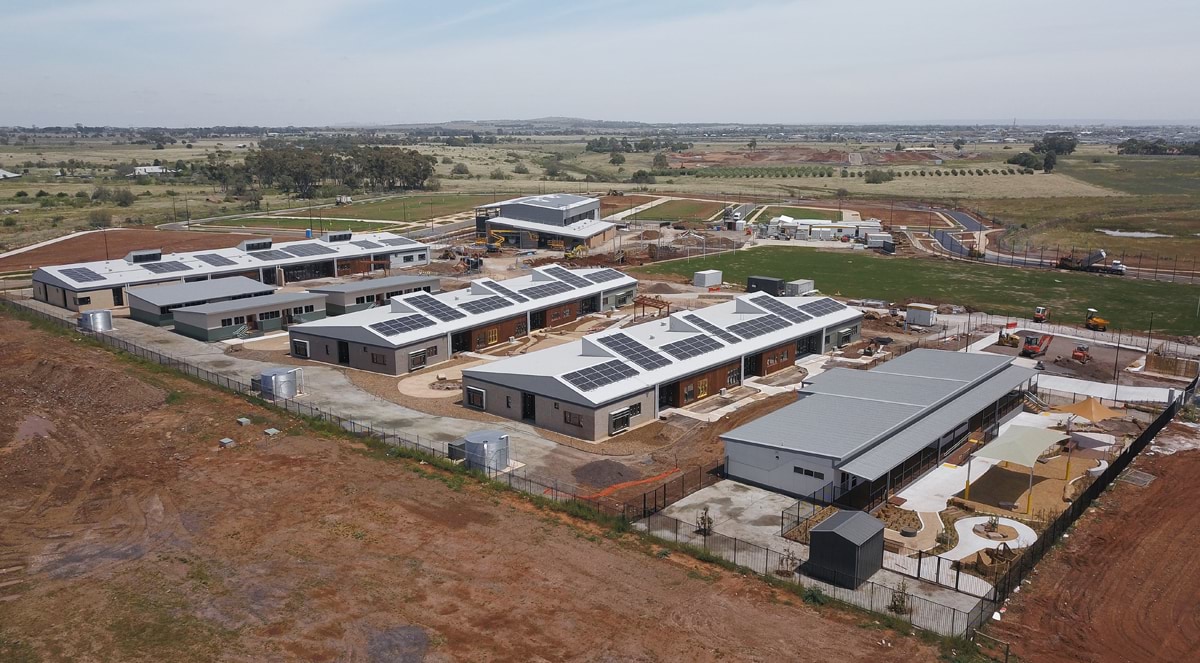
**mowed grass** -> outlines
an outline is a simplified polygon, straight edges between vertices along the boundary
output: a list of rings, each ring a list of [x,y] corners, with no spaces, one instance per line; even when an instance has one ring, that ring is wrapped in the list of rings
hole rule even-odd
[[[742,283],[752,274],[788,279],[812,278],[821,292],[849,297],[869,297],[898,302],[916,301],[965,305],[992,314],[1030,317],[1036,305],[1050,306],[1057,322],[1083,322],[1086,308],[1095,307],[1112,322],[1110,329],[1145,330],[1150,326],[1150,314],[1153,310],[1155,332],[1188,335],[1200,333],[1197,305],[1200,292],[1195,286],[1061,271],[1007,268],[956,261],[915,258],[888,258],[860,251],[826,251],[807,248],[767,247],[652,265],[633,270],[640,274],[689,276],[698,269],[721,269],[727,282]]]
[[[696,200],[670,200],[633,215],[628,218],[639,220],[706,220],[724,209],[725,205],[720,202]]]
[[[301,218],[256,217],[232,219],[225,219],[204,223],[208,226],[237,227],[275,228],[301,230],[311,228],[318,230],[323,228],[327,230],[349,230],[359,232],[381,232],[397,226],[393,224],[324,219],[314,215],[313,219]]]
[[[313,210],[314,216],[400,221],[419,221],[469,211],[478,206],[513,197],[509,195],[465,195],[444,194],[440,195],[411,196],[380,201]]]
[[[817,209],[813,208],[795,207],[771,205],[766,208],[757,219],[765,221],[778,216],[785,215],[797,219],[821,219],[833,221],[842,221],[842,212],[838,210]]]
[[[1089,183],[1136,195],[1153,195],[1200,194],[1200,158],[1193,156],[1140,156],[1107,155],[1098,157],[1068,157],[1060,160],[1057,167],[1059,172]],[[1092,158],[1100,158],[1100,163],[1093,162]]]

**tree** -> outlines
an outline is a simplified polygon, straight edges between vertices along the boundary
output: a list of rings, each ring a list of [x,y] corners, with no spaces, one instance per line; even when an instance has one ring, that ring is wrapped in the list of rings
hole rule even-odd
[[[548,177],[559,177],[563,173],[562,168],[558,161],[554,159],[549,159],[544,162],[544,174]]]
[[[1073,153],[1077,146],[1078,142],[1074,134],[1067,132],[1045,134],[1042,139],[1035,142],[1030,151],[1036,153],[1054,153],[1060,155],[1067,155]]]
[[[894,151],[899,152],[904,151],[904,146],[899,141],[895,146]]]
[[[629,181],[636,184],[651,184],[655,183],[655,179],[653,175],[647,171],[643,169],[634,172]]]
[[[1043,169],[1045,173],[1050,173],[1054,169],[1057,160],[1057,156],[1055,152],[1051,151],[1045,154],[1043,161]]]
[[[835,195],[838,200],[845,200],[849,195],[849,191],[844,188],[840,188],[836,190]]]
[[[626,159],[624,155],[621,152],[613,151],[610,156],[609,163],[613,165],[621,165],[625,163]]]
[[[956,150],[962,150],[962,149],[966,143],[965,143],[964,139],[960,137],[954,141],[953,145]]]
[[[125,188],[115,190],[113,195],[113,199],[119,207],[130,207],[135,201],[136,197],[129,188]]]
[[[460,162],[454,165],[451,170],[451,175],[469,175],[470,173],[468,166],[464,163]]]
[[[1021,152],[1006,160],[1006,163],[1021,166],[1025,168],[1042,169],[1044,158],[1029,152]]]
[[[752,138],[747,144],[748,148],[752,151],[756,150],[757,144],[757,140],[756,138]]]
[[[447,165],[454,163],[452,159],[448,156],[443,156],[441,159],[441,163]]]
[[[665,153],[660,152],[655,154],[652,163],[653,168],[658,169],[664,169],[669,168],[669,162],[665,154]]]

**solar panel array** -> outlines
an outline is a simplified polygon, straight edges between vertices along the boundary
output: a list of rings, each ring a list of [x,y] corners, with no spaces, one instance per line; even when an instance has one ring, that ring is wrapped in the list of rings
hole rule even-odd
[[[623,277],[625,275],[616,270],[607,268],[596,272],[584,275],[585,278],[595,283],[600,283],[615,280]]]
[[[416,242],[407,238],[398,237],[396,238],[388,238],[379,240],[381,243],[389,246],[398,246],[416,244]]]
[[[684,320],[730,344],[740,343],[740,339],[727,331],[693,314],[687,314],[683,316]]]
[[[104,280],[104,277],[88,268],[70,268],[61,270],[62,275],[77,282],[91,282]]]
[[[336,254],[337,251],[328,247],[313,243],[297,244],[288,246],[288,252],[297,256],[308,257],[320,255]]]
[[[671,361],[667,358],[621,332],[607,336],[601,337],[596,340],[601,344],[633,362],[645,370],[651,370],[670,365]]]
[[[562,375],[563,380],[582,391],[590,391],[605,385],[610,384],[637,375],[637,371],[620,360],[614,360]]]
[[[547,283],[522,290],[521,293],[529,298],[538,299],[568,292],[572,291],[574,288],[561,281],[554,281],[556,282]]]
[[[218,267],[231,266],[238,264],[229,258],[218,254],[197,254],[195,258],[212,266]]]
[[[780,330],[790,326],[786,320],[778,316],[771,314],[758,317],[729,326],[729,331],[742,337],[748,339],[757,337],[771,332]]]
[[[482,283],[487,287],[505,296],[514,301],[523,303],[528,301],[528,298],[523,295],[519,294],[496,282],[492,281],[487,281]]]
[[[371,249],[379,248],[384,245],[368,240],[357,240],[350,243],[361,248]]]
[[[761,296],[750,300],[750,301],[768,311],[795,323],[800,323],[813,319],[810,315],[775,299],[769,296]]]
[[[280,260],[288,259],[294,257],[293,255],[284,251],[276,249],[267,250],[247,253],[251,256],[259,260],[265,261]]]
[[[144,263],[140,266],[156,274],[161,274],[173,272],[189,271],[192,268],[182,262],[172,261],[166,262],[154,262]]]
[[[500,309],[513,305],[513,304],[504,298],[499,296],[492,296],[481,299],[474,300],[458,304],[458,307],[470,313],[477,314],[483,313]]]
[[[845,309],[844,305],[830,298],[825,298],[799,306],[798,308],[803,311],[814,316],[826,315],[832,313]]]
[[[456,310],[434,298],[425,294],[405,298],[403,301],[423,311],[444,322],[460,319],[466,317],[464,313]]]
[[[723,347],[721,343],[709,336],[703,335],[698,335],[664,345],[658,348],[679,360],[687,359],[714,351]]]
[[[395,336],[410,331],[434,326],[436,323],[428,317],[418,314],[412,314],[406,316],[400,317],[369,325],[370,328],[385,336]]]
[[[552,266],[544,269],[544,272],[576,288],[583,288],[592,285],[589,281],[559,266]]]

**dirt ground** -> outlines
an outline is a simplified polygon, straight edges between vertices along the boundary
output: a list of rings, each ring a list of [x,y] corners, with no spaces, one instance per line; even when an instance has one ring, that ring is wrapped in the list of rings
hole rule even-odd
[[[1086,663],[1196,660],[1200,647],[1200,613],[1196,609],[1196,597],[1200,595],[1200,565],[1195,564],[1195,552],[1200,546],[1200,513],[1195,504],[1195,478],[1200,472],[1200,451],[1190,450],[1168,455],[1142,454],[1131,466],[1157,478],[1146,488],[1118,481],[1079,522],[1070,535],[1041,561],[1031,583],[1012,599],[1003,621],[994,625],[991,633],[1009,642],[1021,660],[1055,663],[1078,662]],[[1171,435],[1189,439],[1194,450],[1200,439],[1195,429],[1175,423],[1158,437]]]
[[[620,196],[604,196],[600,198],[601,202],[601,209],[600,207],[601,218],[639,206],[655,200],[655,196],[648,196],[631,194]]]
[[[538,510],[508,493],[493,492],[413,462],[384,459],[357,442],[318,437],[290,418],[161,370],[132,365],[105,351],[0,317],[7,352],[0,354],[0,406],[13,415],[0,420],[0,569],[0,660],[147,661],[755,660],[934,661],[936,652],[918,640],[859,626],[865,619],[841,612],[814,610],[760,583],[675,554],[659,558],[630,534],[609,539],[587,524]],[[216,440],[227,435],[239,445],[218,452]],[[273,439],[260,432],[269,425],[285,431]],[[237,427],[234,415],[249,416],[253,425]]]
[[[805,147],[792,146],[793,147],[767,148],[752,150],[741,150],[673,153],[668,155],[671,167],[693,167],[703,165],[732,166],[767,166],[797,164],[834,164],[845,163],[849,160],[847,152],[831,150],[826,151]]]
[[[14,271],[69,263],[123,258],[129,252],[136,249],[161,248],[165,253],[234,247],[245,239],[263,239],[260,235],[205,232],[173,231],[162,231],[150,229],[122,229],[76,236],[6,258],[0,259],[0,272]],[[295,241],[297,236],[272,238],[276,241]]]
[[[1115,366],[1120,368],[1120,384],[1134,386],[1167,387],[1179,387],[1180,382],[1128,372],[1125,368],[1134,363],[1146,353],[1124,348],[1120,349],[1096,344],[1089,344],[1092,361],[1082,365],[1070,359],[1072,353],[1079,342],[1073,339],[1056,336],[1051,342],[1045,355],[1039,358],[1045,366],[1045,373],[1112,384]],[[1015,356],[1019,354],[1021,348],[993,345],[986,348],[987,352]],[[1036,334],[1036,330],[1020,331],[1021,343],[1027,333]]]

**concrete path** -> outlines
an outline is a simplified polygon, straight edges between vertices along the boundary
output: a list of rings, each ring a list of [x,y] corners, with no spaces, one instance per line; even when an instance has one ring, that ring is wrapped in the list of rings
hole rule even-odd
[[[973,527],[978,524],[985,524],[990,518],[985,516],[978,516],[960,519],[954,523],[959,539],[958,545],[941,556],[955,560],[960,560],[981,550],[998,548],[1001,542],[981,537],[973,531]],[[998,523],[1014,528],[1017,532],[1017,539],[1008,542],[1009,548],[1023,548],[1032,545],[1037,539],[1037,534],[1032,528],[1016,520],[1000,517]]]
[[[964,490],[968,474],[968,468],[966,464],[958,466],[945,463],[932,470],[923,477],[896,494],[906,501],[899,507],[911,511],[937,513],[947,508],[950,497]],[[982,458],[971,459],[970,476],[972,482],[976,481],[995,465],[998,461]]]
[[[1182,389],[1174,390],[1168,388],[1150,387],[1141,387],[1099,383],[1053,375],[1039,375],[1038,380],[1039,387],[1047,390],[1084,395],[1112,401],[1146,403],[1169,403],[1172,391],[1176,394],[1182,393]]]

